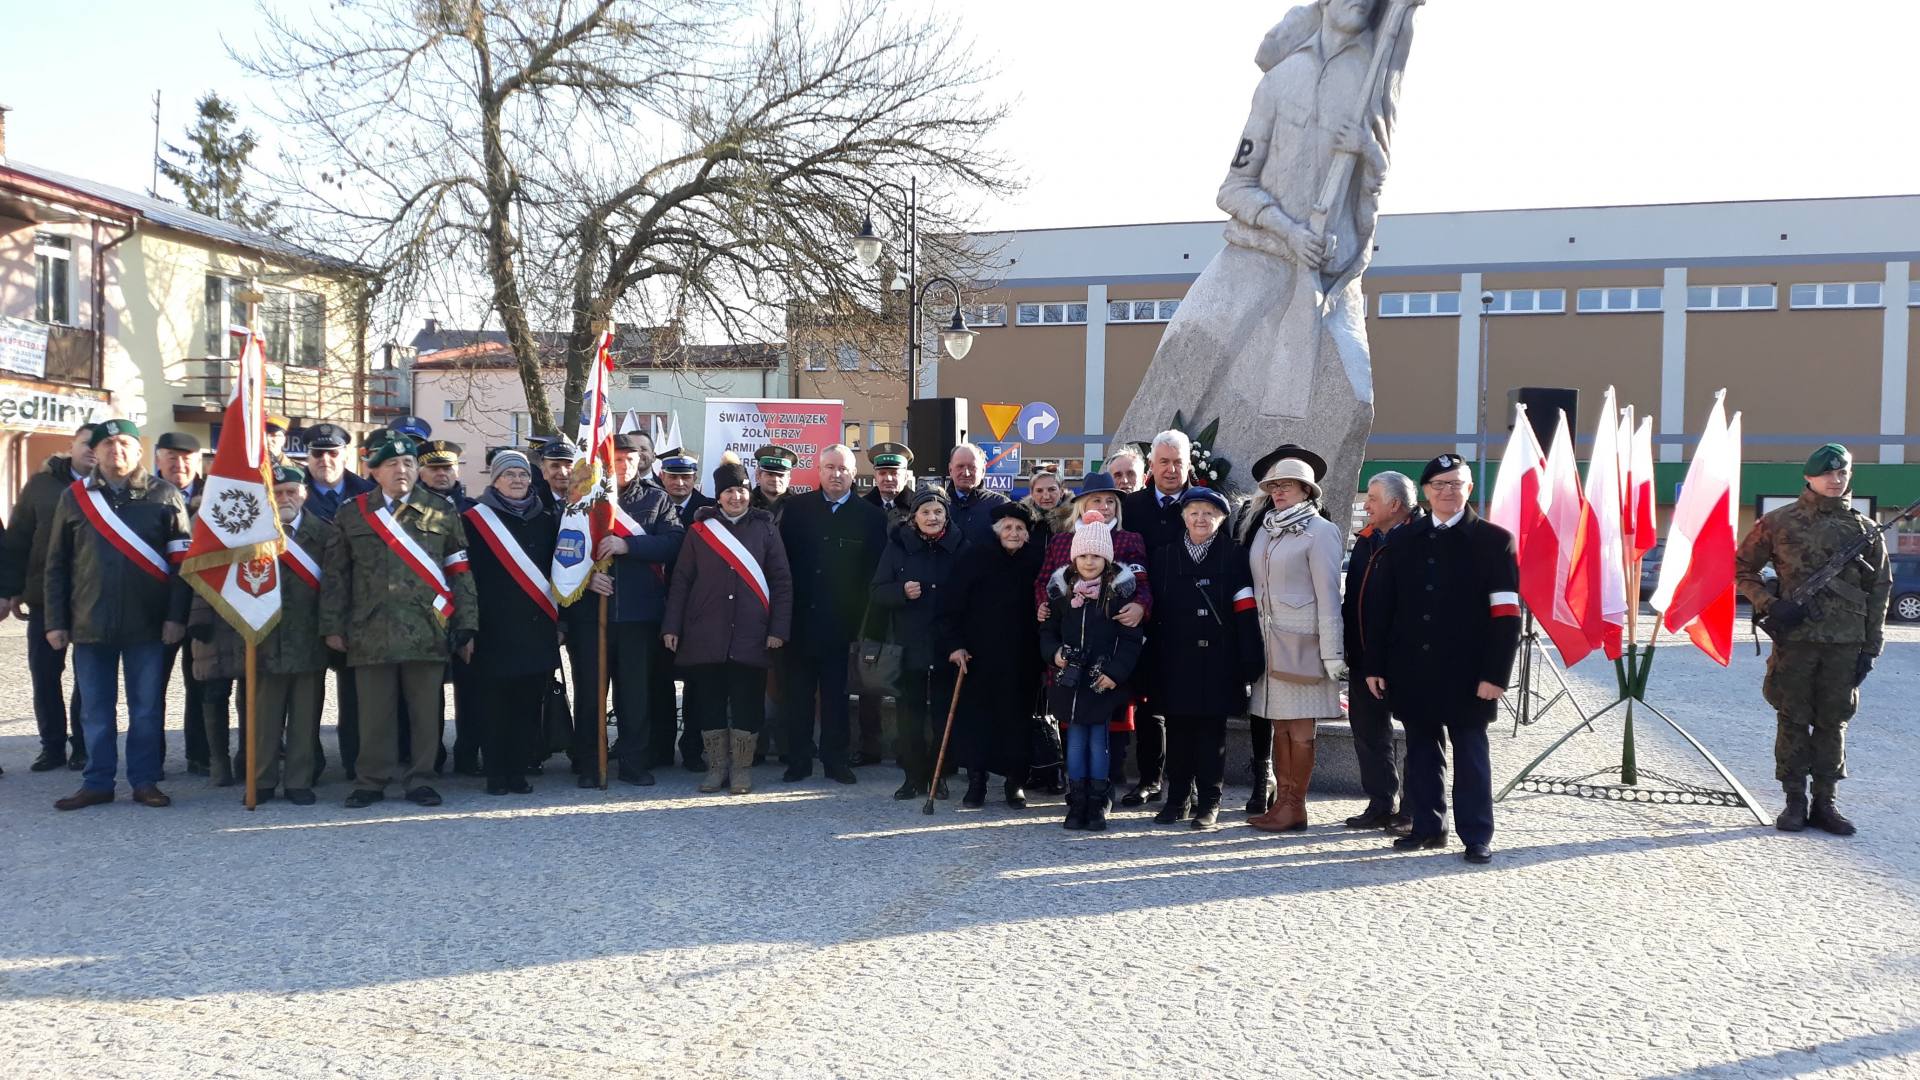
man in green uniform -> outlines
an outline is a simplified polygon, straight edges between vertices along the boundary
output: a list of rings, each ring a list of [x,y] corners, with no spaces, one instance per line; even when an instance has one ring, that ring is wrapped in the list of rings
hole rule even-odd
[[[1891,589],[1891,563],[1879,536],[1819,592],[1802,603],[1790,599],[1803,581],[1876,528],[1873,522],[1853,509],[1849,496],[1852,460],[1846,447],[1831,443],[1814,452],[1805,465],[1806,487],[1795,502],[1763,516],[1741,544],[1736,557],[1736,581],[1741,594],[1773,625],[1774,642],[1762,694],[1777,711],[1776,772],[1788,800],[1776,823],[1781,831],[1799,832],[1808,824],[1836,835],[1853,835],[1855,827],[1835,806],[1835,785],[1844,775],[1845,726],[1858,707],[1859,688],[1883,647],[1884,621]],[[1760,571],[1770,561],[1778,572],[1778,597],[1763,584]],[[1812,808],[1806,787],[1811,776]]]
[[[380,801],[397,767],[399,701],[404,694],[415,754],[401,786],[409,800],[424,807],[440,805],[440,795],[428,784],[434,777],[434,755],[425,751],[439,739],[442,676],[450,654],[470,661],[478,619],[476,592],[468,572],[466,535],[458,513],[449,501],[416,484],[419,445],[407,435],[391,434],[369,446],[368,461],[377,488],[342,504],[334,519],[339,535],[323,565],[320,631],[328,647],[345,653],[354,674],[359,704],[361,742],[356,785],[345,804],[354,809]]]

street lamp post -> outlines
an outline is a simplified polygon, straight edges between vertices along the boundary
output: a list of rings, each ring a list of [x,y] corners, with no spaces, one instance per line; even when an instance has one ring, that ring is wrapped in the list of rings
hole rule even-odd
[[[1479,498],[1478,513],[1485,514],[1489,489],[1487,462],[1488,438],[1488,425],[1487,421],[1488,399],[1490,327],[1491,307],[1494,297],[1491,291],[1482,292],[1479,334],[1480,343],[1478,398],[1476,466],[1479,473]]]
[[[918,397],[918,384],[922,339],[922,316],[928,294],[935,286],[946,286],[953,294],[953,305],[950,320],[939,332],[942,349],[951,359],[962,360],[970,350],[976,333],[964,321],[961,286],[942,274],[922,282],[918,276],[918,219],[917,178],[910,178],[907,189],[885,181],[875,184],[875,190],[889,189],[901,197],[905,229],[902,264],[890,286],[892,292],[905,292],[908,303],[906,358],[907,400],[909,404]],[[862,267],[871,268],[877,264],[886,246],[872,223],[873,195],[869,193],[860,229],[851,242],[853,253]],[[902,433],[908,425],[903,419]]]

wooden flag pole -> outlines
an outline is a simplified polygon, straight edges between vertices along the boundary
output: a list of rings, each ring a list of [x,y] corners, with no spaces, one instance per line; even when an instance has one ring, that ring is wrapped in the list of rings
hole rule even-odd
[[[599,784],[601,791],[609,787],[607,705],[609,693],[610,675],[608,660],[608,597],[601,594],[598,598],[596,650],[597,654],[596,674]],[[613,498],[617,498],[617,491],[612,489],[613,479],[610,460],[603,460],[597,463],[606,470],[605,479]],[[614,328],[610,320],[595,323],[596,332],[611,333]],[[601,444],[587,449],[591,454],[600,455],[608,438],[603,434]],[[600,364],[597,344],[593,363]],[[604,401],[596,408],[606,408]],[[612,414],[607,410],[610,424]]]

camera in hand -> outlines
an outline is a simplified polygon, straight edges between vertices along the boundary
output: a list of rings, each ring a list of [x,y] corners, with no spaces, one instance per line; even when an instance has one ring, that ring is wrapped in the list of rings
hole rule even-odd
[[[1070,645],[1062,645],[1060,652],[1065,661],[1064,667],[1057,671],[1055,677],[1055,685],[1065,688],[1074,688],[1080,686],[1083,673],[1082,668],[1084,657],[1082,651]]]

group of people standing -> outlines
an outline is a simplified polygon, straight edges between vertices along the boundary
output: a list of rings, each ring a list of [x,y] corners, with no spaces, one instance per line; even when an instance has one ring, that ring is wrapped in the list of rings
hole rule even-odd
[[[985,455],[971,443],[953,448],[944,483],[915,484],[911,451],[891,442],[870,450],[874,489],[854,494],[855,452],[840,445],[819,452],[819,487],[791,493],[792,449],[761,447],[750,471],[730,454],[710,471],[712,498],[695,489],[701,463],[678,449],[658,458],[644,434],[618,437],[614,478],[619,526],[589,554],[606,565],[585,587],[604,601],[618,779],[643,786],[678,753],[707,791],[750,792],[754,765],[776,754],[790,783],[823,772],[843,784],[880,759],[880,699],[896,701],[900,799],[949,795],[936,747],[966,776],[965,806],[983,806],[995,774],[1009,806],[1024,807],[1031,784],[1066,795],[1066,827],[1103,830],[1112,805],[1163,804],[1155,820],[1211,828],[1221,813],[1228,718],[1249,715],[1256,771],[1249,823],[1275,832],[1303,829],[1318,724],[1339,719],[1349,666],[1368,677],[1353,715],[1371,802],[1349,825],[1401,830],[1401,846],[1438,846],[1444,837],[1440,771],[1450,736],[1462,785],[1455,817],[1472,858],[1492,839],[1484,729],[1518,640],[1510,539],[1464,507],[1472,483],[1461,460],[1443,454],[1421,479],[1435,516],[1421,515],[1409,478],[1385,473],[1368,489],[1370,524],[1342,592],[1343,531],[1323,513],[1325,462],[1305,447],[1281,445],[1254,465],[1261,495],[1241,502],[1192,481],[1189,439],[1169,430],[1147,452],[1124,448],[1073,492],[1044,470],[1019,502],[984,487]],[[334,671],[349,808],[380,802],[392,785],[418,805],[438,805],[448,682],[457,722],[452,771],[484,777],[489,794],[520,794],[552,750],[565,749],[582,786],[599,786],[599,602],[559,604],[547,579],[580,451],[562,437],[492,456],[486,490],[470,497],[458,479],[460,449],[409,417],[365,438],[366,478],[345,468],[348,432],[330,423],[308,429],[305,469],[275,455],[273,494],[287,539],[281,620],[262,645],[254,778],[261,797],[310,804],[325,762],[317,731],[328,670]],[[123,420],[83,428],[48,492],[29,491],[29,537],[10,529],[0,589],[26,607],[38,653],[75,644],[81,737],[68,746],[56,668],[43,717],[42,769],[85,755],[82,789],[57,804],[69,810],[114,798],[117,677],[124,671],[129,717],[127,776],[138,802],[161,806],[161,710],[172,652],[188,641],[205,721],[200,725],[216,783],[235,782],[245,764],[225,753],[239,636],[164,565],[185,550],[198,477],[141,468],[139,431]],[[897,654],[893,685],[851,685],[863,647]],[[1398,800],[1388,709],[1409,723],[1407,798]],[[573,701],[555,687],[564,649]],[[1125,788],[1130,740],[1138,778]]]

